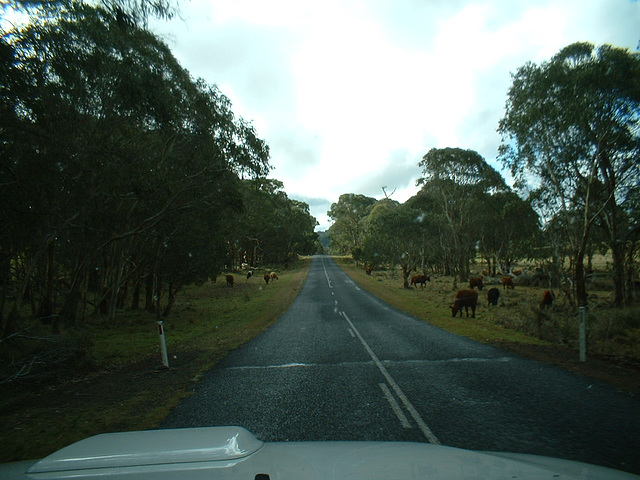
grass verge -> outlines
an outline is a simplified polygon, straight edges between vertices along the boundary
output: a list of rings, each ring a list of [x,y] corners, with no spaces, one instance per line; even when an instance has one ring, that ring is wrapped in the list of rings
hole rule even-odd
[[[191,286],[181,292],[170,316],[163,322],[169,358],[170,368],[161,368],[161,358],[155,316],[144,312],[123,312],[113,326],[95,318],[84,326],[82,337],[89,344],[88,357],[94,368],[89,372],[41,382],[16,381],[0,386],[0,444],[4,447],[0,453],[0,462],[4,462],[43,457],[75,441],[100,433],[157,428],[161,422],[178,403],[192,392],[194,383],[220,359],[273,324],[288,308],[304,283],[312,261],[308,258],[291,264],[289,270],[279,273],[279,279],[266,286],[260,273],[247,281],[244,274],[236,274],[235,288],[229,288],[222,282]]]
[[[487,306],[486,294],[488,287],[479,293],[476,318],[458,317],[452,318],[449,306],[453,301],[455,291],[451,277],[433,275],[426,288],[403,288],[400,273],[395,271],[374,271],[372,275],[367,275],[362,267],[358,267],[350,257],[334,257],[339,266],[360,286],[392,306],[414,317],[456,334],[510,351],[519,355],[554,364],[564,369],[608,383],[620,390],[640,394],[640,335],[638,327],[638,308],[623,310],[606,309],[605,304],[606,291],[597,291],[590,293],[590,298],[599,299],[590,309],[587,362],[580,362],[577,347],[577,319],[571,308],[558,301],[551,310],[541,311],[538,306],[543,288],[525,286],[504,290],[500,287],[499,307]],[[599,334],[599,330],[603,330],[603,324],[607,331],[606,335]]]

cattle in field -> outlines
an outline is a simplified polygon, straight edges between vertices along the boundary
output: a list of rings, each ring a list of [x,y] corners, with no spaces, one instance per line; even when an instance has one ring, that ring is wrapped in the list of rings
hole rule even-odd
[[[228,287],[233,287],[235,282],[233,275],[228,274],[227,276],[226,274],[226,283]]]
[[[271,278],[269,273],[265,273],[263,277],[265,282],[267,283],[265,284],[268,284]]]
[[[496,288],[491,288],[488,292],[487,296],[488,302],[488,306],[492,305],[496,306],[498,305],[498,301],[500,294],[499,290]]]
[[[541,302],[539,306],[540,309],[547,308],[545,307],[551,308],[554,298],[553,292],[550,290],[546,289],[543,293]]]
[[[372,271],[371,267],[367,266],[365,269],[365,271],[367,275],[371,275]]]
[[[411,278],[410,285],[413,286],[415,285],[416,289],[418,284],[421,284],[423,288],[426,286],[426,282],[430,280],[430,276],[424,275],[413,275]]]
[[[277,274],[275,273],[277,272],[271,272],[270,275],[271,280],[274,281],[272,280],[277,280],[279,279]]]
[[[512,290],[514,287],[513,278],[510,276],[505,276],[503,277],[502,277],[501,281],[503,288],[504,289],[508,288],[509,286]]]
[[[251,277],[253,275],[253,271],[251,270],[249,271],[248,272],[246,278],[247,283],[248,281]]]
[[[472,290],[461,290],[457,292],[454,300],[454,304],[450,306],[452,313],[452,317],[455,317],[459,311],[462,318],[462,308],[465,308],[466,313],[469,318],[469,307],[471,308],[472,312],[471,318],[475,318],[475,313],[477,302],[478,295],[476,291]]]
[[[482,278],[478,277],[470,277],[469,280],[469,285],[471,289],[478,287],[479,290],[482,290],[484,286],[483,283]]]

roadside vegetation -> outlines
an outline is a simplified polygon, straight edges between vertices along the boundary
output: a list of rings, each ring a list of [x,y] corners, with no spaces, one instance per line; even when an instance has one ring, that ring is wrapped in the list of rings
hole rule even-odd
[[[504,289],[497,278],[485,278],[484,289],[478,292],[478,304],[475,318],[468,317],[464,313],[453,318],[450,310],[456,291],[460,288],[469,288],[467,284],[454,286],[454,276],[434,274],[424,288],[420,287],[404,288],[402,284],[402,270],[398,268],[384,268],[372,271],[370,275],[350,257],[334,257],[343,270],[351,276],[357,283],[392,306],[413,316],[444,329],[480,342],[495,345],[546,361],[554,361],[554,357],[560,356],[564,367],[578,367],[578,320],[575,308],[564,299],[558,297],[551,308],[541,309],[539,304],[545,287],[527,285],[514,279],[515,287]],[[591,305],[587,319],[587,329],[588,363],[594,355],[597,359],[611,361],[614,370],[617,366],[626,365],[640,373],[640,307],[636,306],[620,309],[612,307],[613,286],[608,281],[594,282],[590,291]],[[602,374],[601,379],[610,382],[623,389],[635,391],[640,388],[636,378],[625,385],[624,374],[619,380]],[[487,295],[489,288],[499,288],[500,294],[497,306],[488,306]],[[582,373],[599,375],[585,366]]]
[[[291,263],[288,269],[274,268],[280,278],[266,285],[261,275],[271,267],[246,280],[246,272],[233,272],[237,282],[232,289],[223,282],[208,282],[186,288],[171,314],[163,321],[170,368],[163,368],[155,315],[147,312],[122,312],[113,323],[94,317],[80,329],[73,329],[55,334],[46,326],[14,340],[28,343],[37,362],[38,356],[50,357],[58,355],[57,349],[75,349],[79,363],[40,372],[40,376],[25,376],[15,381],[0,384],[0,442],[4,447],[0,457],[0,462],[41,457],[73,442],[99,433],[156,428],[178,402],[189,394],[201,375],[227,354],[273,324],[292,302],[306,279],[311,260],[307,257]],[[3,345],[2,355],[19,354]]]

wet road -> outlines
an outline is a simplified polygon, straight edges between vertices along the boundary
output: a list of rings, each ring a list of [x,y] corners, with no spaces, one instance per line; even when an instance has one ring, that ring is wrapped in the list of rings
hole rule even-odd
[[[522,358],[444,331],[395,310],[358,287],[329,257],[319,256],[314,258],[307,281],[289,310],[272,327],[225,358],[196,385],[194,394],[181,403],[163,422],[162,428],[232,425],[244,426],[263,441],[352,440],[421,441],[477,450],[521,452],[584,461],[640,474],[640,401],[609,386],[540,362]]]

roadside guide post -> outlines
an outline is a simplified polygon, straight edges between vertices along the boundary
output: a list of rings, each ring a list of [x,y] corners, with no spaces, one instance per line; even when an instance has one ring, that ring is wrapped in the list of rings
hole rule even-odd
[[[580,362],[586,362],[586,324],[585,326],[586,306],[581,304],[578,308],[579,312],[579,356]]]
[[[169,368],[169,364],[166,345],[163,326],[163,321],[157,321],[157,325],[161,349],[162,361],[164,367]]]

